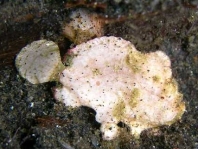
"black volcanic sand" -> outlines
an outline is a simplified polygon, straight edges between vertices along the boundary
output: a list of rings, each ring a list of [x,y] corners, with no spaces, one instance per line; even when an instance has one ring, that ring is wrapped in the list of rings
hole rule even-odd
[[[100,129],[100,124],[95,121],[95,111],[86,107],[82,107],[74,109],[65,106],[61,103],[55,101],[53,97],[52,88],[59,83],[53,82],[37,85],[33,85],[20,77],[14,66],[14,58],[21,48],[35,40],[42,39],[47,39],[52,40],[58,43],[60,47],[62,56],[72,43],[63,37],[61,33],[61,27],[68,13],[71,9],[65,9],[62,1],[58,0],[53,2],[49,0],[43,1],[23,1],[21,0],[8,2],[0,0],[0,148],[5,149],[100,149],[177,149],[198,149],[198,15],[195,1],[191,1],[187,4],[179,1],[175,2],[166,1],[144,2],[134,1],[127,4],[124,1],[118,4],[107,0],[103,2],[109,6],[105,10],[91,9],[105,16],[106,14],[115,19],[119,15],[127,16],[129,18],[124,21],[106,25],[105,30],[106,35],[111,35],[121,37],[132,42],[138,50],[145,52],[161,50],[167,53],[171,60],[173,75],[176,79],[178,83],[180,92],[183,92],[183,99],[186,104],[186,111],[181,120],[170,126],[163,126],[158,130],[153,129],[142,132],[140,139],[136,140],[130,135],[130,131],[127,126],[122,123],[118,124],[122,129],[121,135],[117,139],[110,141],[104,141],[101,136]]]

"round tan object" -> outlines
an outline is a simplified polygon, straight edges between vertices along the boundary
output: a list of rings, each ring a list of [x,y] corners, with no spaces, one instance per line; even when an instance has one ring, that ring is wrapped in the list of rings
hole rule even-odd
[[[58,45],[51,41],[43,40],[37,40],[39,41],[35,41],[23,48],[17,56],[15,62],[16,67],[22,77],[26,79],[33,84],[37,84],[46,82],[56,80],[60,71],[63,70],[64,66],[61,61],[60,53],[59,50]]]

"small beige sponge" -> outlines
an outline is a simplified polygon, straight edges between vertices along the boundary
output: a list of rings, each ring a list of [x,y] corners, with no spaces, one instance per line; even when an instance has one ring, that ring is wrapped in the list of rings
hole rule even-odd
[[[57,80],[59,75],[57,74],[60,72],[65,68],[61,61],[60,53],[59,50],[58,45],[51,41],[43,40],[37,40],[39,41],[35,41],[23,48],[17,56],[15,62],[16,67],[18,70],[21,76],[26,79],[33,84],[43,83],[46,82],[50,81]]]
[[[66,67],[64,71],[60,75],[60,81],[63,86],[55,89],[55,98],[60,101],[64,102],[66,106],[78,107],[79,106],[86,106],[92,108],[96,111],[96,121],[101,123],[101,130],[103,135],[103,139],[110,140],[118,136],[119,132],[119,127],[116,125],[121,121],[130,127],[132,135],[138,138],[143,130],[150,128],[158,127],[162,125],[169,125],[180,119],[185,110],[185,104],[182,100],[182,95],[178,90],[178,86],[174,78],[172,77],[171,64],[169,57],[161,51],[146,53],[142,53],[135,48],[130,42],[116,37],[110,36],[112,37],[100,37],[81,44],[70,50],[68,54],[73,55],[72,63],[70,67]]]
[[[93,38],[102,36],[103,34],[104,36],[104,30],[103,25],[104,27],[104,22],[96,13],[92,13],[86,10],[81,8],[74,11],[73,10],[69,17],[70,18],[70,22],[69,23],[65,23],[63,27],[63,34],[69,39],[76,44],[79,44],[87,41]]]

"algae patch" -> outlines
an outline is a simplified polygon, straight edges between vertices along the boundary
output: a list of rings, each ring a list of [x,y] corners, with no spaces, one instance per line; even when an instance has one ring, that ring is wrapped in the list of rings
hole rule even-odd
[[[142,64],[146,63],[147,59],[146,55],[137,51],[131,51],[126,57],[126,61],[127,65],[131,68],[134,73],[137,73],[141,71],[141,68]]]

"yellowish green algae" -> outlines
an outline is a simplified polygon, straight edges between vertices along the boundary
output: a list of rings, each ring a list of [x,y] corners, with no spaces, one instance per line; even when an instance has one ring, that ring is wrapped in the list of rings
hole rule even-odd
[[[122,120],[120,119],[124,116],[125,110],[125,103],[121,98],[118,103],[116,105],[113,110],[113,116],[115,116],[118,120]],[[129,104],[131,108],[135,107],[136,106],[138,102],[138,98],[139,98],[141,93],[139,89],[138,88],[134,88],[131,92],[131,97],[129,101]]]
[[[129,101],[129,104],[131,108],[133,108],[137,105],[138,101],[138,99],[140,96],[140,90],[138,88],[134,88],[131,92],[131,97]]]
[[[173,95],[177,92],[178,88],[177,83],[174,79],[168,79],[170,80],[166,80],[166,82],[164,84],[164,89],[162,91],[162,95],[165,96]]]
[[[117,118],[118,120],[122,120],[120,119],[124,116],[125,110],[125,104],[123,100],[121,98],[118,103],[116,105],[113,110],[113,116]]]
[[[160,76],[156,75],[152,77],[153,81],[157,83],[161,80]]]
[[[137,73],[141,71],[141,65],[145,63],[147,60],[147,56],[144,54],[140,52],[136,51],[134,52],[135,51],[131,52],[127,55],[126,60],[127,65],[129,65],[129,66],[135,74],[136,73]]]
[[[59,81],[59,73],[63,71],[65,68],[65,66],[60,62],[61,63],[57,64],[56,68],[56,72],[55,70],[50,77],[50,80],[53,81]]]

